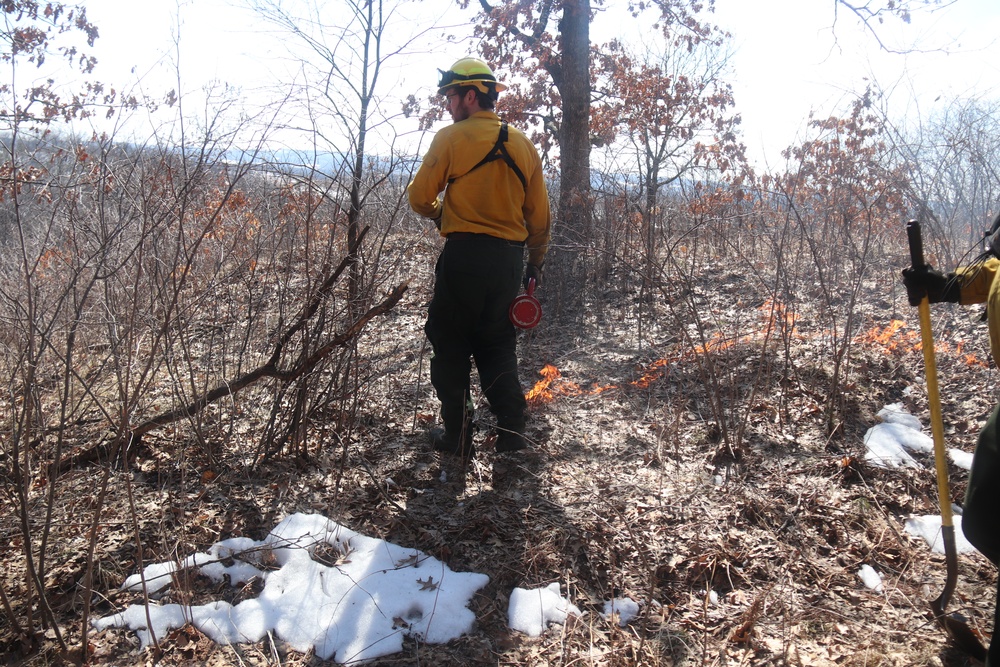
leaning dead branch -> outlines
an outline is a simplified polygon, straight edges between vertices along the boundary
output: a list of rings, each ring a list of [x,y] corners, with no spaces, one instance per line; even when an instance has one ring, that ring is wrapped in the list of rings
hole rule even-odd
[[[293,382],[316,367],[336,349],[346,345],[358,336],[369,321],[388,312],[394,308],[408,288],[408,282],[400,283],[381,301],[359,316],[348,326],[298,363],[287,367],[281,367],[288,343],[311,319],[331,293],[333,287],[349,265],[354,252],[348,252],[344,259],[324,280],[296,319],[280,336],[266,363],[229,381],[225,381],[183,406],[158,414],[110,440],[106,440],[55,463],[60,473],[86,463],[118,457],[122,448],[134,452],[144,435],[164,426],[195,415],[217,401],[233,395],[265,378],[272,378],[284,384]],[[360,245],[368,231],[365,227],[353,246]]]

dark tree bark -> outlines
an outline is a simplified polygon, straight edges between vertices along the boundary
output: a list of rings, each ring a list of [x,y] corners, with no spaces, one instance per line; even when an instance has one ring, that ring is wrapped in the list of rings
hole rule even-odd
[[[559,25],[561,60],[560,67],[550,69],[561,96],[563,117],[559,133],[560,161],[559,203],[555,223],[549,275],[559,278],[548,283],[556,288],[556,316],[565,320],[582,311],[582,292],[579,288],[586,280],[585,250],[591,235],[590,122],[590,0],[564,0],[562,18]]]

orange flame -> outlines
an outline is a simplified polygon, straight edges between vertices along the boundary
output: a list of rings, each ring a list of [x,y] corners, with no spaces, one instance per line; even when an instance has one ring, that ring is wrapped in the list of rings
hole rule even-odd
[[[855,338],[855,342],[864,343],[881,346],[886,354],[917,352],[922,352],[922,340],[918,331],[906,328],[908,324],[901,320],[892,320],[886,327],[875,326],[870,330],[859,335]],[[953,345],[947,341],[936,341],[934,347],[936,354],[959,357],[966,365],[988,367],[988,363],[978,358],[974,353],[963,353],[964,341],[959,341]]]
[[[538,372],[542,377],[525,396],[529,404],[536,405],[550,402],[558,395],[594,395],[618,387],[615,385],[597,385],[586,390],[580,388],[579,384],[562,378],[562,374],[555,365],[547,364]]]
[[[797,315],[789,312],[783,304],[768,301],[757,309],[763,313],[764,329],[747,335],[729,337],[718,331],[704,343],[653,361],[641,369],[641,376],[627,384],[642,389],[648,388],[668,373],[670,364],[681,362],[694,356],[723,351],[738,344],[761,340],[777,326],[796,336],[803,336],[796,329]],[[530,405],[538,405],[550,402],[557,396],[594,395],[620,387],[614,384],[595,385],[587,389],[581,388],[579,384],[563,378],[561,371],[552,364],[547,364],[538,372],[542,377],[525,396]],[[904,354],[922,351],[921,335],[902,320],[893,320],[884,327],[877,326],[855,337],[854,342],[881,347],[886,354]],[[963,352],[964,340],[953,345],[946,341],[937,341],[934,350],[939,354],[957,357],[970,366],[988,367],[987,363],[981,360],[975,354]]]
[[[759,308],[765,323],[765,330],[742,336],[728,337],[723,332],[717,332],[704,343],[660,359],[655,360],[642,369],[642,374],[638,379],[630,381],[629,385],[642,389],[648,388],[666,374],[670,364],[679,362],[692,356],[724,351],[740,343],[749,342],[760,339],[778,323],[789,331],[795,332],[796,315],[789,313],[783,304],[769,301]],[[562,379],[562,374],[555,366],[548,364],[539,371],[542,377],[526,395],[529,404],[536,405],[550,402],[558,395],[593,395],[619,387],[613,384],[605,385],[597,385],[586,390],[581,389],[577,383]]]
[[[630,382],[630,384],[639,388],[648,388],[652,383],[660,378],[664,373],[664,368],[672,361],[668,359],[659,359],[647,366],[643,376],[636,380]]]
[[[788,308],[781,302],[768,299],[758,309],[761,313],[765,313],[766,327],[765,331],[772,331],[777,324],[784,330],[793,333],[797,333],[796,324],[798,315],[794,312],[789,312]]]
[[[553,381],[558,380],[561,376],[561,372],[554,366],[550,364],[546,364],[539,372],[543,379],[537,382],[533,388],[524,396],[529,403],[546,402],[550,400],[554,397],[549,388]]]

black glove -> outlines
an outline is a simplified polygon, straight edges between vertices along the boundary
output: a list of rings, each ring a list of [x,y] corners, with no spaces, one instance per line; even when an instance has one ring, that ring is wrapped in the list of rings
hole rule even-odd
[[[529,263],[526,267],[523,282],[525,289],[528,289],[530,279],[534,279],[535,283],[535,288],[541,288],[541,281],[542,271],[541,267]]]
[[[949,302],[958,302],[960,295],[960,286],[958,278],[954,273],[944,274],[935,270],[929,264],[919,268],[910,267],[902,271],[903,279],[907,292],[909,302],[911,306],[918,306],[926,294],[930,303]]]

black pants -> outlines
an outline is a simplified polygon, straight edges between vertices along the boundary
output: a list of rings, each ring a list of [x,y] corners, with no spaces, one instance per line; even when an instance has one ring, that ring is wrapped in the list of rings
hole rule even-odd
[[[996,565],[1000,566],[1000,443],[997,423],[1000,410],[1000,405],[994,410],[980,434],[974,455],[962,516],[962,529],[967,539],[984,555]],[[987,667],[1000,667],[1000,638],[996,637],[1000,625],[1000,580],[998,580],[998,600],[994,615],[993,634],[986,663]]]
[[[434,293],[424,330],[434,350],[430,365],[431,382],[441,403],[441,415],[447,433],[458,434],[464,429],[465,420],[469,419],[471,359],[475,359],[481,386],[500,429],[523,432],[526,401],[518,377],[516,350],[516,333],[508,314],[509,305],[518,294],[523,270],[523,246],[500,239],[478,236],[472,239],[448,239],[437,262]]]

